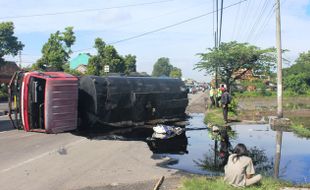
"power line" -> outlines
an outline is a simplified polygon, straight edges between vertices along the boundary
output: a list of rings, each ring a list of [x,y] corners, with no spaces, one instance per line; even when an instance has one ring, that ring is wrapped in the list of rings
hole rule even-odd
[[[238,29],[239,29],[237,35],[237,36],[242,36],[244,31],[243,29],[242,31],[240,30],[241,28],[244,29],[246,27],[248,19],[249,19],[248,16],[249,6],[250,2],[248,1],[245,6],[245,13],[243,18],[245,19],[243,21],[241,18],[240,23],[239,27],[240,26]],[[239,38],[241,41],[241,37]]]
[[[255,42],[260,39],[261,36],[263,32],[264,32],[272,17],[275,12],[274,13],[275,7],[275,3],[270,10],[267,16],[266,16],[264,21],[261,27],[258,31],[255,36],[254,41]]]
[[[260,39],[262,35],[265,31],[272,17],[275,12],[274,9],[275,11],[275,5],[277,4],[273,4],[273,5],[268,15],[265,19],[265,21],[264,21],[260,31],[257,34],[255,40],[255,42]],[[284,0],[282,4],[282,6],[288,1],[286,0]]]
[[[238,7],[236,14],[235,21],[233,27],[232,39],[234,40],[235,38],[236,29],[237,27],[236,28],[237,23],[240,23],[238,22],[240,10],[241,4],[239,4]]]
[[[268,2],[271,2],[267,0],[265,0],[265,1],[259,14],[257,18],[250,29],[250,33],[249,31],[247,38],[247,41],[249,41],[255,32],[255,28],[258,28],[259,24],[260,24],[261,20],[262,19],[264,14],[267,9]]]
[[[96,11],[100,11],[113,9],[124,8],[133,7],[150,5],[155,4],[159,4],[173,1],[175,0],[164,0],[160,1],[156,1],[144,3],[132,4],[117,6],[107,7],[103,8],[89,9],[84,9],[69,11],[58,12],[50,13],[43,13],[39,14],[23,15],[13,16],[1,17],[0,20],[8,19],[12,19],[27,18],[34,17],[51,16],[60,15],[78,13],[91,12]]]
[[[153,30],[137,35],[130,37],[115,41],[107,44],[111,45],[116,44],[127,41],[138,38],[154,33],[168,29],[176,26],[184,24],[190,22],[194,20],[196,20],[209,15],[215,12],[213,11],[206,13],[201,15],[190,18],[176,23]],[[223,7],[223,10],[235,6],[244,2],[248,1],[250,0],[241,0],[241,1],[234,3],[225,7]],[[79,52],[87,50],[93,49],[95,48],[87,48],[85,49],[84,49],[73,51],[75,54],[75,52]]]
[[[186,12],[184,11],[195,8],[198,6],[200,6],[204,4],[208,3],[207,0],[206,2],[200,3],[193,6],[180,9],[175,10],[161,14],[156,16],[145,18],[142,19],[135,22],[128,23],[112,27],[108,28],[110,29],[119,28],[128,26],[138,23],[152,20],[165,16],[177,13],[182,11]]]

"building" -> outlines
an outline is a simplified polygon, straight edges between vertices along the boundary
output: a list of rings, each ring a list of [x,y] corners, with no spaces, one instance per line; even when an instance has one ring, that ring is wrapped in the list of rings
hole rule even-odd
[[[20,70],[20,69],[15,62],[5,62],[1,64],[0,65],[0,84],[4,83],[5,84],[9,84],[10,81],[12,77],[15,72]]]
[[[254,76],[253,71],[251,70],[243,69],[239,69],[239,70],[233,73],[232,77],[237,79],[238,80],[252,80],[258,77]]]
[[[86,71],[85,69],[88,64],[89,60],[89,59],[91,56],[90,54],[86,53],[80,53],[79,55],[74,58],[69,62],[70,68],[70,69],[75,70],[77,70],[81,72],[81,73],[85,73]],[[81,66],[82,65],[84,66]],[[82,72],[83,71],[85,72]]]
[[[82,64],[78,66],[75,70],[83,74],[85,74],[87,71],[87,66],[83,64]]]

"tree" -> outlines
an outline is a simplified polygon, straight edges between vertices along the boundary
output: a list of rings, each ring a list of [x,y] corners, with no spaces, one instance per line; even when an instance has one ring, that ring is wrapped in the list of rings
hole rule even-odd
[[[72,53],[71,48],[71,47],[74,43],[76,39],[75,35],[74,37],[73,27],[67,27],[64,32],[56,31],[56,33],[51,34],[49,39],[48,40],[43,46],[42,51],[41,49],[42,55],[42,56],[33,67],[35,69],[44,70],[63,71],[64,69],[64,65],[67,63],[71,53]]]
[[[295,64],[288,68],[283,69],[284,83],[286,89],[289,89],[296,93],[301,94],[303,94],[307,92],[310,88],[310,51],[302,53],[301,53],[297,59]]]
[[[298,77],[299,79],[304,81],[309,87],[310,89],[310,51],[302,53],[301,53],[297,59],[295,64],[288,68],[283,69],[283,73],[284,77],[289,77],[291,75],[299,75]],[[288,80],[285,81],[289,82]],[[301,78],[302,77],[304,78]]]
[[[92,56],[89,60],[89,63],[87,69],[88,69],[87,74],[96,75],[103,75],[107,74],[104,71],[104,66],[107,65],[109,66],[109,72],[116,73],[124,73],[126,69],[124,58],[118,54],[118,53],[115,48],[111,45],[106,45],[106,43],[100,38],[96,38],[94,47],[97,49],[97,55]]]
[[[153,67],[152,76],[158,77],[161,76],[168,76],[166,77],[170,76],[170,73],[173,68],[173,67],[170,63],[169,58],[162,57],[158,59],[156,63],[155,63]]]
[[[235,81],[235,80],[239,79],[246,73],[250,70],[255,75],[265,74],[270,74],[275,65],[276,59],[274,54],[275,50],[274,48],[262,49],[256,46],[245,43],[237,43],[236,41],[232,41],[234,42],[222,43],[217,50],[217,48],[209,48],[207,53],[203,53],[197,54],[201,57],[201,61],[195,65],[195,69],[201,70],[205,70],[208,74],[215,73],[216,70],[218,70],[218,77],[226,84],[228,89]]]
[[[24,46],[18,39],[15,35],[14,37],[14,26],[13,22],[4,22],[0,23],[0,65],[5,62],[4,61],[3,57],[6,55],[9,55],[16,56],[20,50],[22,50]]]
[[[134,56],[130,54],[129,55],[125,55],[124,60],[125,66],[126,70],[125,68],[125,73],[130,74],[128,73],[136,72],[136,56]]]
[[[288,89],[289,89],[296,93],[301,94],[305,94],[310,88],[309,84],[308,86],[307,83],[307,79],[309,79],[310,77],[308,76],[304,73],[302,73],[295,75],[293,74],[286,77],[284,79],[285,88]]]
[[[179,80],[182,76],[182,72],[181,69],[177,68],[178,67],[173,67],[170,73],[170,77],[173,78],[179,78]]]

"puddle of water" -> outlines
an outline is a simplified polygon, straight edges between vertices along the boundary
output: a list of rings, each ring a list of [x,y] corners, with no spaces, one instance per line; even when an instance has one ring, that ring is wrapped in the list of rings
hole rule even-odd
[[[225,161],[228,143],[220,140],[217,135],[211,132],[203,122],[204,114],[193,114],[185,128],[185,132],[170,138],[164,136],[160,139],[152,137],[153,133],[152,126],[142,127],[115,129],[95,131],[87,134],[87,137],[98,140],[104,139],[107,140],[136,140],[145,141],[148,145],[150,149],[154,154],[154,158],[163,157],[168,157],[172,160],[166,167],[177,169],[192,173],[208,175],[223,175],[223,168]],[[269,125],[233,125],[228,133],[230,143],[232,148],[239,143],[244,143],[250,151],[257,173],[273,176],[274,172],[274,168],[279,162],[279,178],[285,180],[295,183],[310,183],[310,139],[300,138],[290,132],[282,132],[282,154],[280,160],[275,160],[276,154],[276,136],[277,132],[272,130]]]
[[[193,130],[191,131],[186,131],[186,136],[188,139],[188,147],[187,145],[188,154],[181,155],[167,154],[163,154],[160,156],[167,156],[172,158],[177,161],[167,167],[171,168],[178,169],[193,173],[208,175],[223,175],[223,168],[221,165],[222,159],[216,155],[220,155],[220,143],[211,139],[209,130]],[[235,125],[231,127],[236,134],[233,139],[230,137],[230,142],[233,148],[237,143],[244,143],[250,151],[257,173],[262,173],[266,175],[273,175],[274,169],[276,145],[276,131],[272,131],[269,125]],[[300,138],[290,132],[283,132],[282,141],[282,154],[280,160],[279,178],[281,179],[290,181],[294,183],[310,183],[310,141],[304,138]],[[204,126],[203,121],[203,115],[191,115],[193,116],[190,120],[190,125],[186,126],[187,130],[198,126],[200,127]],[[214,150],[217,145],[217,151]]]

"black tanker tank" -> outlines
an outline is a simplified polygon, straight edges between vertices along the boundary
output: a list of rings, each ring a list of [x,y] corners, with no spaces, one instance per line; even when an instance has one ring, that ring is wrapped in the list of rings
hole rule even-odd
[[[113,126],[127,126],[141,124],[148,122],[158,122],[179,120],[186,118],[185,110],[188,104],[187,91],[183,82],[179,79],[165,78],[141,77],[133,77],[111,76],[106,77],[90,76],[83,76],[79,82],[79,115],[82,127],[90,127],[103,124]]]

